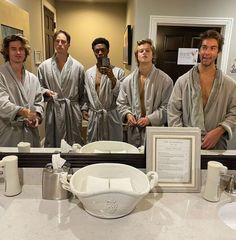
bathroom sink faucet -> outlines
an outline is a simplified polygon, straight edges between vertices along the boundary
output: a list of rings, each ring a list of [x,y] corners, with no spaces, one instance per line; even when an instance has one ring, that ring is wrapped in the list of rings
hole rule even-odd
[[[229,177],[229,180],[225,189],[226,192],[230,194],[236,194],[236,188],[235,175],[231,174]]]

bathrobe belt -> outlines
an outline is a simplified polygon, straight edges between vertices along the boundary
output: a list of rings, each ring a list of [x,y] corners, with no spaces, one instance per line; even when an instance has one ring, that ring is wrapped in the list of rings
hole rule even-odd
[[[96,112],[97,116],[97,126],[98,140],[103,140],[108,139],[109,135],[108,118],[108,112],[112,112],[111,111],[116,109],[116,107],[109,109],[95,109],[91,107],[89,109],[94,112]]]

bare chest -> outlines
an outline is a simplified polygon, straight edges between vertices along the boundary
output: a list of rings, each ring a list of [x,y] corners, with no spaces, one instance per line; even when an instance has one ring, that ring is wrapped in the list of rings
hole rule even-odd
[[[202,98],[203,106],[204,108],[207,103],[209,98],[212,90],[215,77],[215,75],[200,75],[200,82]]]
[[[95,88],[98,95],[99,95],[101,80],[101,76],[102,74],[98,71],[96,71],[95,84]]]
[[[144,89],[146,77],[145,77],[142,75],[140,75],[139,80],[139,89],[140,97],[142,98],[144,95]]]

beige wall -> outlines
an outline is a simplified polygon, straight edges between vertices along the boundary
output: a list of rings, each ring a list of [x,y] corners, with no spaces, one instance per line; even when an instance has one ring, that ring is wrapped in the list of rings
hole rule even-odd
[[[24,35],[29,39],[30,38],[29,25],[29,14],[25,11],[19,8],[13,4],[8,2],[4,0],[0,0],[0,24],[6,25],[8,26],[22,30],[23,30]],[[28,58],[26,63],[26,67],[29,69],[31,69],[31,63],[30,58]],[[0,60],[0,64],[4,62],[2,55],[1,54]],[[2,42],[1,30],[0,33],[0,42]]]
[[[127,6],[126,19],[126,23],[132,25],[133,27],[135,20],[135,1],[133,0],[128,0],[127,2]]]
[[[57,14],[57,29],[63,29],[67,31],[71,34],[72,40],[70,49],[70,53],[84,65],[86,69],[95,64],[95,58],[91,48],[91,44],[94,38],[102,36],[108,39],[111,44],[109,57],[110,56],[112,64],[123,68],[122,58],[123,56],[123,38],[126,25],[126,4],[122,3],[108,3],[104,4],[100,3],[64,2],[59,2],[56,4]]]

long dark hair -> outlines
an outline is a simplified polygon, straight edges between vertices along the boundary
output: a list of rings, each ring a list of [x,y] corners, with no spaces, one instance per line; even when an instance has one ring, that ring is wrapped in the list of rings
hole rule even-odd
[[[4,59],[6,62],[10,60],[9,57],[9,48],[10,42],[16,41],[20,41],[22,44],[25,50],[25,57],[24,61],[25,61],[27,57],[30,53],[30,47],[29,42],[26,37],[25,37],[21,34],[15,34],[8,36],[4,38],[1,51],[0,51],[4,58]]]

